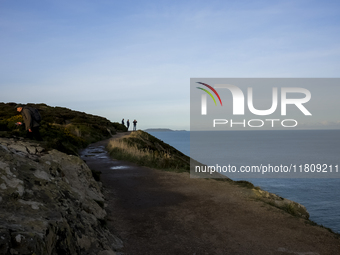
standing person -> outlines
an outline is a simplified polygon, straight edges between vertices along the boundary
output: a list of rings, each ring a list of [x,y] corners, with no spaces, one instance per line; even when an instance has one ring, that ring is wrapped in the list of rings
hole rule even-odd
[[[135,132],[136,130],[136,125],[137,123],[136,118],[133,122],[133,126],[134,124],[133,129]]]
[[[124,121],[124,117],[122,120],[122,124],[125,125]]]
[[[127,131],[129,128],[129,124],[130,126],[129,118],[127,121]]]
[[[41,118],[41,116],[38,110],[34,108],[19,104],[15,106],[16,110],[22,115],[25,126],[25,128],[27,131],[27,137],[30,139],[34,138],[35,139],[41,141],[42,139],[40,134],[39,129]],[[18,125],[22,125],[24,123],[19,122],[15,123]]]

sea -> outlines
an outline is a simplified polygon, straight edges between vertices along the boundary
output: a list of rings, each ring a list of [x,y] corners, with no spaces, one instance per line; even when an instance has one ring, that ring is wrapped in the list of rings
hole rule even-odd
[[[321,174],[316,178],[310,178],[311,175],[307,175],[309,178],[305,178],[290,176],[290,178],[248,178],[230,178],[234,180],[245,180],[249,181],[262,189],[299,203],[306,207],[310,215],[310,219],[320,225],[329,228],[336,233],[340,233],[340,173],[334,173],[336,163],[340,166],[340,130],[314,130],[280,131],[227,131],[223,133],[224,139],[220,139],[221,142],[216,142],[212,148],[209,148],[210,155],[225,157],[226,154],[228,162],[234,162],[246,165],[250,165],[254,164],[254,160],[258,162],[268,159],[272,165],[289,164],[296,161],[297,165],[302,162],[315,162],[333,164],[333,173],[332,178],[325,178],[326,175]],[[190,131],[167,131],[165,132],[148,132],[152,135],[169,144],[186,155],[190,156]],[[204,157],[194,159],[202,163],[210,165],[212,161]],[[206,149],[201,152],[206,154]],[[197,150],[194,155],[197,157]]]

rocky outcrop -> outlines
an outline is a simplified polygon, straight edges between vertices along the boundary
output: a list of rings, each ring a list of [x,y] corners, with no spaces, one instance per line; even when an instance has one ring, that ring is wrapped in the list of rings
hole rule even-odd
[[[91,171],[88,167],[79,157],[67,155],[56,150],[46,152],[38,144],[11,139],[0,138],[0,254],[33,254],[37,255],[72,254],[89,254],[93,255],[106,254],[112,254],[123,246],[121,240],[110,233],[105,227],[105,219],[104,198],[101,192],[101,183],[95,181],[92,176]]]
[[[309,214],[305,206],[291,200],[284,198],[281,197],[275,194],[262,190],[258,188],[253,188],[252,191],[256,198],[265,202],[271,205],[281,209],[295,216],[297,216],[308,220],[309,218]]]

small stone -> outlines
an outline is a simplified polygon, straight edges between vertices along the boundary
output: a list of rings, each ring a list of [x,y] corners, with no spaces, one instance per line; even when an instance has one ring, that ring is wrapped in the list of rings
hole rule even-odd
[[[38,147],[36,147],[37,152],[40,153],[45,150],[43,149],[45,148],[40,147],[39,145]]]
[[[0,161],[0,169],[4,169],[4,170],[8,168],[9,165],[7,163]]]
[[[19,179],[13,178],[9,179],[5,176],[0,177],[5,181],[7,185],[13,188],[16,188],[19,184],[23,184],[23,181]]]
[[[28,146],[26,147],[29,153],[32,154],[36,154],[36,148],[32,146]]]
[[[50,181],[50,177],[49,174],[44,171],[41,171],[37,170],[34,172],[34,176],[40,179],[47,180],[45,181]]]
[[[24,194],[24,188],[20,183],[17,187],[18,190],[17,191],[20,197]]]
[[[32,201],[27,201],[20,199],[17,201],[20,202],[22,204],[26,205],[30,205],[32,209],[37,210],[40,208],[38,207],[43,205],[42,204],[38,202]]]
[[[18,243],[22,242],[21,241],[22,236],[19,234],[15,237],[15,238]]]
[[[11,144],[7,147],[10,149],[14,149],[15,151],[24,152],[22,153],[27,153],[27,148],[25,146],[16,144]]]

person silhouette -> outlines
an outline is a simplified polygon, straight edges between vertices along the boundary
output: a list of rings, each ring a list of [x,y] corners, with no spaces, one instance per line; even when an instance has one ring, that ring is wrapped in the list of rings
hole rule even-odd
[[[136,118],[133,122],[133,131],[136,131],[136,127],[137,123]]]

